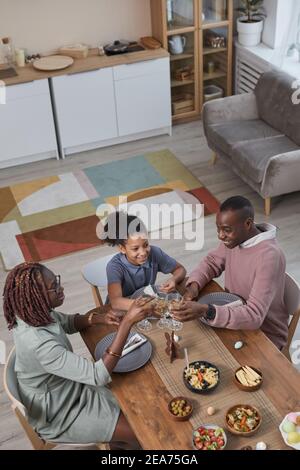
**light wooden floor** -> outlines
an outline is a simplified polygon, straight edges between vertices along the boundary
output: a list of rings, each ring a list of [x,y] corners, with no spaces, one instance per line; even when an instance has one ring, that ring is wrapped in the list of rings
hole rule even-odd
[[[174,127],[172,137],[162,136],[83,153],[67,157],[65,161],[50,160],[13,168],[1,170],[0,175],[0,187],[19,182],[68,171],[72,171],[102,163],[123,159],[148,152],[167,148],[171,150],[221,202],[230,196],[239,194],[250,198],[256,209],[256,222],[269,221],[279,227],[278,238],[287,258],[287,270],[300,282],[300,252],[299,248],[300,230],[300,192],[284,196],[276,199],[269,220],[264,216],[262,199],[248,186],[228,168],[219,162],[213,168],[209,162],[211,155],[204,138],[201,122],[195,122]],[[63,257],[47,262],[47,266],[55,272],[61,274],[65,289],[66,299],[62,311],[72,313],[78,312],[83,313],[94,306],[92,296],[88,285],[83,281],[80,272],[82,266],[100,256],[104,256],[114,251],[112,248],[85,250],[76,254]],[[11,410],[1,382],[0,391],[0,449],[29,449],[30,446]],[[175,257],[189,270],[194,267],[197,259],[202,257],[211,249],[215,247],[217,242],[214,216],[205,217],[205,242],[203,250],[198,253],[184,251],[184,242],[179,240],[169,241],[165,240],[154,242],[171,255]],[[0,320],[0,338],[6,341],[8,352],[12,345],[12,335],[7,331],[2,313]],[[74,335],[71,340],[75,351],[81,354],[88,355],[79,335]],[[6,275],[1,265],[0,270],[0,289],[2,293]],[[296,334],[300,340],[300,327]],[[1,377],[4,367],[0,367]]]

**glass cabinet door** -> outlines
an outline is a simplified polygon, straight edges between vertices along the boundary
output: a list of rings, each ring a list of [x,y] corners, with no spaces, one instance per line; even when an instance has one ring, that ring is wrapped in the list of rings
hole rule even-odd
[[[216,98],[220,98],[228,95],[228,27],[214,27],[211,29],[202,29],[203,41],[203,102],[205,102]]]
[[[224,21],[228,20],[228,0],[202,0],[202,11],[200,11],[200,21],[203,25],[211,23],[215,23]]]
[[[172,113],[174,117],[183,114],[194,112],[196,108],[195,89],[197,79],[196,74],[196,70],[197,64],[195,54],[195,32],[189,32],[179,35],[173,34],[168,36],[168,48],[170,53],[171,77]]]
[[[170,32],[170,30],[182,29],[182,28],[194,26],[195,22],[194,9],[194,0],[165,0],[166,4],[167,14],[167,28]]]

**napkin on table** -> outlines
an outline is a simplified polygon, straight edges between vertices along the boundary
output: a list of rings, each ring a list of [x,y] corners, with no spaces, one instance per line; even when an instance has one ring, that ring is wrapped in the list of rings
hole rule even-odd
[[[125,356],[126,355],[132,351],[139,347],[147,341],[147,339],[146,338],[142,338],[138,333],[136,333],[128,340],[123,349],[122,355],[121,357]]]

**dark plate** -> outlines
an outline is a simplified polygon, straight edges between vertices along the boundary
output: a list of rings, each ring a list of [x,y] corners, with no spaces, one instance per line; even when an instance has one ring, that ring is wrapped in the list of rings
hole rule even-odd
[[[186,368],[184,369],[183,374],[183,379],[184,383],[188,389],[195,393],[202,394],[209,393],[213,391],[218,385],[220,381],[220,370],[213,364],[206,361],[194,361],[189,364],[190,368],[192,366],[203,365],[206,367],[212,367],[216,369],[218,373],[218,379],[216,384],[212,387],[208,389],[197,389],[192,386],[185,377],[185,372]]]
[[[123,373],[133,371],[145,365],[149,360],[151,356],[152,352],[152,346],[149,340],[143,335],[139,332],[140,337],[147,339],[147,341],[137,348],[129,353],[119,360],[113,371],[114,372]],[[98,342],[95,349],[95,359],[98,360],[103,356],[105,351],[112,343],[116,333],[111,333]],[[130,332],[128,339],[133,336],[137,332]]]

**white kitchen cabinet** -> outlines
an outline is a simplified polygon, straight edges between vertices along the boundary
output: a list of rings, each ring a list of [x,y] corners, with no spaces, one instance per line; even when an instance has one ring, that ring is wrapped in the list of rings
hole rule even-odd
[[[127,136],[162,129],[166,130],[170,132],[171,126],[171,111],[169,58],[161,58],[132,64],[116,66],[113,69],[114,75],[117,117],[119,136]]]
[[[61,76],[52,78],[52,87],[61,148],[63,154],[67,154],[82,150],[86,148],[101,147],[101,142],[113,139],[118,136],[112,68],[103,68],[98,70]]]
[[[0,104],[0,168],[7,167],[22,163],[48,158],[58,157],[57,150],[57,143],[50,96],[48,80],[44,79],[6,87],[6,104]]]

